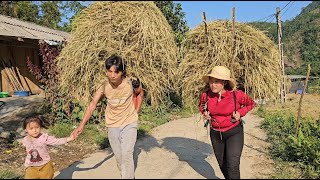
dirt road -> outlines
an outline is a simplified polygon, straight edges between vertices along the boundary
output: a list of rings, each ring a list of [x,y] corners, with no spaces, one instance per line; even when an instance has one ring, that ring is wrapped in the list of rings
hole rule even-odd
[[[138,140],[135,148],[136,178],[139,179],[216,179],[224,179],[220,170],[211,147],[207,129],[203,128],[203,123],[198,116],[175,120],[153,129],[151,135]],[[262,129],[258,128],[262,119],[249,113],[245,118],[246,122],[245,127],[245,143],[241,159],[241,178],[267,178],[274,171],[273,167],[273,163],[266,154],[268,143],[265,142],[266,136]],[[55,173],[55,179],[68,179],[72,178],[81,179],[115,179],[121,178],[117,168],[115,159],[110,148],[109,149],[91,154],[86,158],[71,165],[70,167]]]

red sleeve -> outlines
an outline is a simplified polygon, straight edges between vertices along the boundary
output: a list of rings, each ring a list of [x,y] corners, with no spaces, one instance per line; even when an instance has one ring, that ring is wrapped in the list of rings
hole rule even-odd
[[[202,113],[204,112],[203,107],[204,103],[205,105],[206,99],[206,92],[203,92],[200,97],[200,100],[198,106],[199,111]]]
[[[237,90],[237,99],[239,99],[238,103],[240,104],[240,109],[236,110],[239,112],[241,117],[245,116],[248,112],[254,108],[256,104],[249,96],[242,91],[241,90]]]

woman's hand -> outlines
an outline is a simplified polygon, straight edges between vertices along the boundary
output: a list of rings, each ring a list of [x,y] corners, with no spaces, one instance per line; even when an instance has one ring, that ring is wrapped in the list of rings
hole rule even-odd
[[[76,138],[81,134],[84,128],[85,127],[81,125],[75,129],[71,134],[72,135]]]
[[[67,142],[72,141],[76,138],[74,134],[72,132],[68,138],[67,136]]]
[[[240,120],[240,113],[237,111],[232,113],[234,114],[233,115],[232,114],[233,118],[235,118],[236,121]]]
[[[210,113],[207,111],[206,110],[203,114],[204,119],[209,120],[211,119]]]

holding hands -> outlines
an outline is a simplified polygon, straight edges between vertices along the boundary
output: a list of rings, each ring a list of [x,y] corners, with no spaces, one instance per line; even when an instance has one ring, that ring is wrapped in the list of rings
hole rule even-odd
[[[81,134],[84,128],[85,127],[81,125],[75,129],[74,130],[71,134],[70,136],[74,136],[76,138]]]

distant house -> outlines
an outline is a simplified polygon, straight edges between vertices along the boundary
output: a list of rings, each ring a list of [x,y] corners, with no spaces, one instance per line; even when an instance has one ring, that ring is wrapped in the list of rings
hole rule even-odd
[[[32,23],[19,20],[18,19],[2,15],[0,15],[0,69],[1,73],[0,80],[0,91],[5,91],[11,93],[14,91],[8,79],[8,73],[7,73],[10,69],[15,70],[19,77],[18,78],[23,86],[24,89],[31,91],[32,94],[37,94],[41,92],[40,84],[36,79],[34,75],[30,73],[27,67],[26,62],[27,58],[29,57],[33,64],[41,67],[42,63],[41,58],[39,54],[39,46],[38,41],[43,40],[49,43],[60,42],[64,41],[69,39],[70,34],[66,32],[55,30]]]
[[[302,93],[302,89],[303,90],[306,83],[305,84],[306,78],[306,76],[302,75],[287,75],[287,79],[288,79],[287,83],[287,87],[288,93]],[[316,79],[319,77],[315,77],[311,76],[310,75],[309,80]],[[307,86],[306,91],[307,93],[309,90]]]

